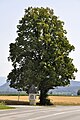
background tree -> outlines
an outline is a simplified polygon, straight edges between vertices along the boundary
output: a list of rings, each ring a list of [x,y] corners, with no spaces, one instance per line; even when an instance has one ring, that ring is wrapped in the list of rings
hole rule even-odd
[[[19,25],[17,25],[17,33],[18,35],[15,41],[15,43],[11,43],[10,46],[10,51],[9,60],[11,60],[13,68],[13,70],[9,73],[8,77],[8,81],[10,81],[10,86],[15,88],[24,90],[28,92],[28,90],[33,83],[40,91],[40,104],[46,104],[47,91],[48,93],[49,89],[51,89],[57,86],[64,86],[70,83],[70,80],[75,78],[74,73],[75,72],[77,71],[72,62],[73,60],[69,57],[69,53],[73,50],[75,49],[73,45],[70,44],[66,36],[66,30],[63,29],[64,22],[60,21],[56,15],[55,17],[53,10],[48,8],[42,8],[44,7],[38,8],[34,8],[30,7],[27,9],[25,9],[25,13],[23,17],[19,22]]]
[[[80,95],[80,88],[77,92],[77,95]]]

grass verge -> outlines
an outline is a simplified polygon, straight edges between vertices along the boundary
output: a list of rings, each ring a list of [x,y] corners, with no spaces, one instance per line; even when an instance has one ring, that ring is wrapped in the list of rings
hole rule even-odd
[[[4,104],[6,103],[1,102],[0,105],[0,110],[7,109],[13,109],[15,107],[10,107],[6,105]]]

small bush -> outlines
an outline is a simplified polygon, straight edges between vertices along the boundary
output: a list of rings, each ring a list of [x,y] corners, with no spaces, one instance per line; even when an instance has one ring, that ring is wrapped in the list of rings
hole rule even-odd
[[[2,105],[5,105],[5,101],[1,101],[0,103],[0,107]]]
[[[6,101],[0,100],[1,105],[3,102],[5,106],[6,105],[29,105],[29,102],[21,101],[9,100],[4,100]]]

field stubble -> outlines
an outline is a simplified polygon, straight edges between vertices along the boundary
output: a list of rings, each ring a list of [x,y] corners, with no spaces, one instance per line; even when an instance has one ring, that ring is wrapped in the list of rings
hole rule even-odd
[[[80,97],[78,96],[48,96],[48,97],[53,104],[58,105],[80,105]],[[7,100],[11,100],[15,101],[13,100],[18,101],[18,100],[21,101],[25,101],[29,102],[29,100],[28,96],[18,96],[20,97],[16,96],[0,96],[0,100],[5,100],[3,101]],[[36,102],[39,102],[39,96],[36,97]]]

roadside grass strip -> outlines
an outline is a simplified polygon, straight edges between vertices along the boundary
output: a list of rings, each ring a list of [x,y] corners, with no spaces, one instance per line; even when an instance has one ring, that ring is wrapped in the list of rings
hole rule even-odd
[[[15,107],[10,107],[4,104],[5,103],[0,103],[0,110],[9,109],[13,109]]]

